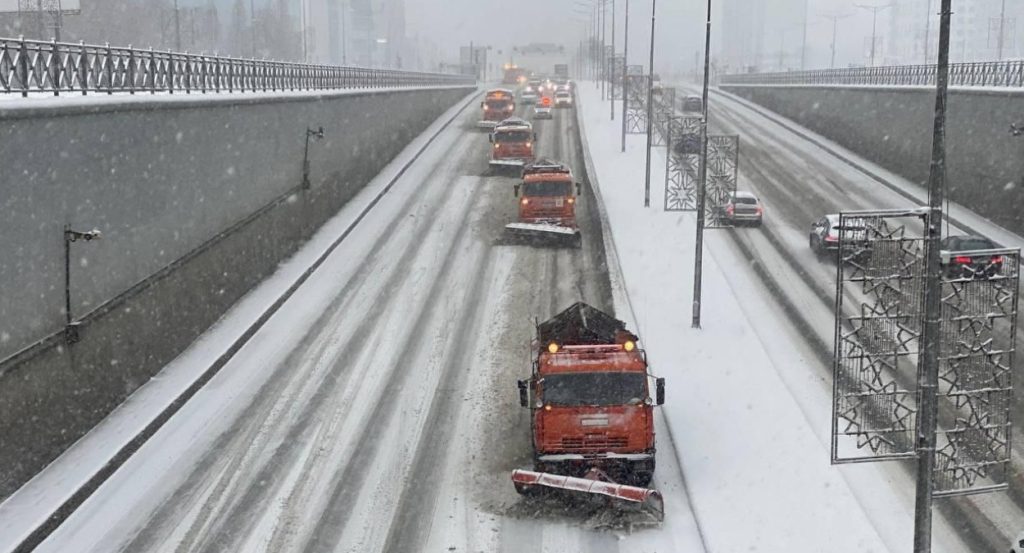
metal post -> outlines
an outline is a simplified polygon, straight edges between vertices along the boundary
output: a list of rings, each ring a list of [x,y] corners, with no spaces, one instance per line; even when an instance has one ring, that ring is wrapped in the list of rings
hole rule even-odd
[[[1003,59],[1004,47],[1004,37],[1006,16],[1006,0],[1002,0],[1001,5],[1000,19],[998,43],[998,48],[997,61],[1001,61]]]
[[[65,314],[65,327],[69,329],[72,321],[70,291],[70,245],[72,240],[71,229],[67,223],[64,227],[64,270]]]
[[[803,5],[803,29],[801,53],[801,70],[806,70],[806,65],[807,38],[808,22],[807,14],[808,10],[808,0],[804,0]]]
[[[875,67],[877,34],[877,15],[879,11],[892,7],[893,4],[879,5],[872,6],[857,4],[856,6],[860,8],[872,11],[873,15],[873,19],[871,51],[871,67]]]
[[[175,33],[175,52],[182,52],[181,40],[180,27],[180,12],[179,7],[178,0],[174,0],[174,11]]]
[[[610,89],[609,97],[610,101],[610,119],[614,121],[615,112],[614,89],[616,80],[615,45],[615,1],[612,0],[611,5],[612,18],[611,31],[612,61],[610,71],[609,87]]]
[[[701,328],[702,277],[703,253],[703,238],[705,222],[705,205],[707,169],[707,133],[710,66],[711,24],[711,0],[707,1],[704,79],[703,84],[701,134],[701,154],[699,170],[697,198],[695,256],[692,327]]]
[[[606,0],[600,0],[599,25],[599,38],[600,46],[599,51],[601,72],[600,73],[601,88],[602,102],[605,98],[605,85],[607,78],[607,57],[605,53],[605,40],[607,35],[606,30],[607,20],[606,9]]]
[[[647,129],[645,186],[644,207],[650,207],[650,186],[651,158],[653,127],[652,121],[653,117],[653,71],[655,40],[655,26],[656,0],[652,0],[651,37],[648,76],[647,113]]]
[[[341,39],[342,51],[342,64],[347,66],[347,26],[346,22],[347,2],[342,2],[341,9],[341,27],[342,35]]]
[[[308,63],[309,59],[308,55],[307,32],[307,11],[308,7],[307,0],[300,0],[300,23],[302,28],[301,31],[301,40],[303,55],[303,62]]]
[[[622,116],[621,141],[621,152],[625,152],[626,146],[626,117],[628,102],[628,40],[629,18],[629,0],[625,0],[624,40],[623,70],[622,81],[622,106],[621,110]]]
[[[835,69],[836,46],[837,28],[838,16],[833,16],[833,33],[831,47],[831,56],[830,69]]]
[[[926,0],[926,12],[924,40],[924,48],[923,53],[924,63],[927,64],[929,55],[930,25],[932,13],[931,11],[932,0]]]
[[[250,0],[250,18],[251,52],[251,56],[254,60],[256,57],[256,33],[255,24],[256,22],[254,4],[254,0]]]
[[[936,444],[939,335],[941,311],[941,287],[940,248],[944,187],[946,178],[945,157],[945,120],[947,99],[951,4],[951,0],[942,0],[936,82],[936,96],[929,187],[929,207],[926,246],[925,316],[922,338],[922,352],[918,374],[918,387],[920,398],[917,444],[917,474],[914,543],[914,553],[931,553],[932,507]]]

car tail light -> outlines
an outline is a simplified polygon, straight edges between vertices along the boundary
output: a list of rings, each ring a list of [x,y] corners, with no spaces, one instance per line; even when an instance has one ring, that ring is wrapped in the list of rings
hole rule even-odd
[[[764,215],[763,214],[763,207],[759,205],[760,206],[757,206],[755,211],[758,216]]]
[[[999,255],[995,256],[993,256],[990,263],[996,264],[1000,264],[1004,262],[1003,256]]]
[[[734,205],[730,204],[729,203],[726,207],[726,213],[731,216],[734,214]]]
[[[956,256],[953,258],[953,262],[957,264],[971,264],[972,260],[971,257],[967,256]]]
[[[831,235],[826,235],[824,239],[828,242],[837,242],[839,237]]]

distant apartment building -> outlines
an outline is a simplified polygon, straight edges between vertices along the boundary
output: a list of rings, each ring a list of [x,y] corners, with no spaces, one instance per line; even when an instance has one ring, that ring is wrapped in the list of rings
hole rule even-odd
[[[413,56],[406,34],[405,9],[404,0],[306,0],[308,8],[306,21],[307,55],[312,63],[346,64],[369,67],[384,67],[399,68],[406,67]]]
[[[959,0],[955,3],[951,23],[950,58],[953,62],[988,61],[999,59],[1020,59],[1024,54],[1024,47],[1020,33],[1024,19],[1024,3],[1019,0]],[[934,63],[937,56],[940,0],[901,0],[894,3],[890,9],[888,30],[884,39],[885,63],[900,64]]]

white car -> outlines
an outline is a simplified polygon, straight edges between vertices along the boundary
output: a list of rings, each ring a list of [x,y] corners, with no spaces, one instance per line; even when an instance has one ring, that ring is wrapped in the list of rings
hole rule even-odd
[[[552,119],[553,117],[551,105],[550,103],[546,104],[538,103],[534,105],[533,118],[536,119]]]
[[[561,108],[570,107],[572,106],[573,102],[571,93],[567,91],[558,91],[555,95],[555,107]]]

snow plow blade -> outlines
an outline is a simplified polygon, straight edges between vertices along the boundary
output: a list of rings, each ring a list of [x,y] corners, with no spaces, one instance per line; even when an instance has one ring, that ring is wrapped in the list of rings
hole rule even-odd
[[[512,238],[530,243],[552,243],[562,245],[570,245],[574,247],[581,247],[581,237],[579,229],[550,224],[538,223],[511,223],[506,225],[506,233]]]
[[[512,479],[517,492],[524,494],[529,492],[535,486],[580,493],[601,495],[614,499],[636,504],[643,510],[654,515],[659,522],[664,521],[664,501],[661,493],[655,490],[633,486],[618,484],[594,478],[585,478],[568,476],[517,469],[512,472]]]

